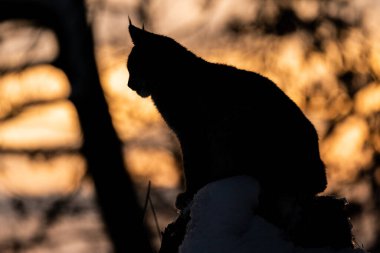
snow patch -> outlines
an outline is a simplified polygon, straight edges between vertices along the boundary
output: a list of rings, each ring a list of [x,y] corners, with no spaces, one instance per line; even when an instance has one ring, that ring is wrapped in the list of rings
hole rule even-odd
[[[332,249],[307,249],[296,247],[290,242],[283,239],[281,230],[254,213],[255,209],[258,204],[258,198],[260,189],[257,181],[250,177],[246,176],[236,176],[211,183],[202,188],[195,196],[191,208],[191,219],[187,227],[187,232],[183,242],[179,249],[179,253],[266,253],[270,252],[277,253],[286,253],[290,252],[299,253],[365,253],[360,249],[349,249],[337,251]]]

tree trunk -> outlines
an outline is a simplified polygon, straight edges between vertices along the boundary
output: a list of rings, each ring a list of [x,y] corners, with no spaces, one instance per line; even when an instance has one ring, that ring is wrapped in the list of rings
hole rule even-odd
[[[55,64],[65,72],[71,84],[72,92],[70,99],[74,104],[78,113],[84,139],[82,151],[87,161],[89,174],[93,177],[97,198],[108,233],[114,247],[114,252],[119,253],[133,252],[137,249],[141,252],[151,253],[152,251],[147,231],[142,222],[142,211],[140,207],[130,178],[124,167],[120,142],[114,129],[100,83],[94,55],[94,46],[91,28],[87,23],[85,6],[82,0],[0,0],[0,20],[19,19],[28,19],[40,25],[51,28],[57,36],[60,49],[60,54]]]

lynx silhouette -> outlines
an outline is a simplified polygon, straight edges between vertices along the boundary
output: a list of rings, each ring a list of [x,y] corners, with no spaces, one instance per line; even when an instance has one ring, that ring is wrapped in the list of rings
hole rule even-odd
[[[129,30],[134,46],[129,56],[127,64],[130,75],[128,86],[143,97],[151,96],[157,108],[169,126],[176,134],[181,144],[186,184],[186,191],[177,205],[182,205],[187,196],[191,197],[199,188],[212,181],[234,175],[248,175],[257,179],[260,183],[263,194],[289,196],[300,198],[307,198],[323,191],[327,185],[324,165],[320,157],[316,130],[300,109],[287,95],[270,80],[256,73],[221,64],[210,63],[197,56],[171,38],[145,31],[130,24]]]

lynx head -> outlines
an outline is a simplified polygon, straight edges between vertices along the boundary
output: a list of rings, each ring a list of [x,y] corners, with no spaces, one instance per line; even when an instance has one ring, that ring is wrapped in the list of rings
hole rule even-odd
[[[130,75],[128,85],[131,89],[135,91],[142,97],[147,97],[153,93],[156,89],[160,88],[167,83],[168,79],[181,67],[186,60],[183,60],[191,53],[174,40],[166,36],[158,35],[136,27],[130,21],[129,32],[134,46],[128,58],[127,67]]]

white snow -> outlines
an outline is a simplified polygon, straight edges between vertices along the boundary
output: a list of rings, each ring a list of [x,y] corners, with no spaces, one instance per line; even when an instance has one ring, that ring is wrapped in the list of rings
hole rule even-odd
[[[255,215],[254,212],[258,204],[259,184],[253,178],[246,176],[237,176],[211,183],[202,188],[195,196],[191,208],[191,220],[188,225],[186,235],[182,244],[179,250],[180,253],[267,253],[283,253],[287,252],[300,253],[365,253],[360,249],[349,249],[337,251],[330,249],[306,249],[295,247],[292,243],[281,238],[281,231],[276,227],[259,216]]]

